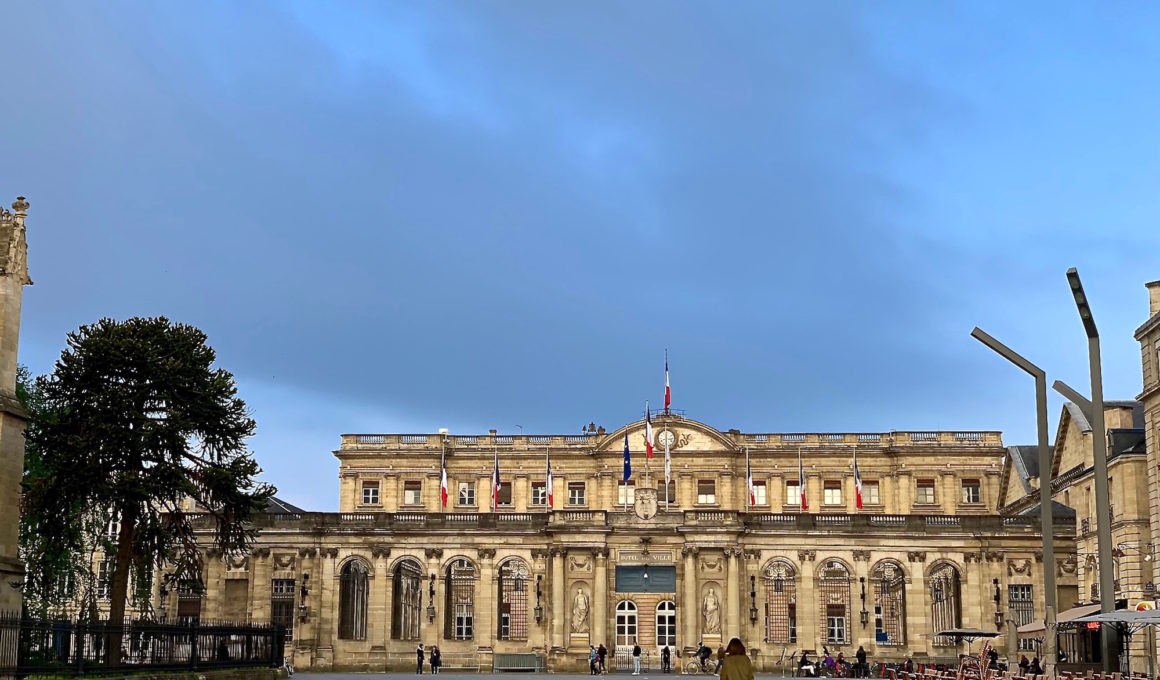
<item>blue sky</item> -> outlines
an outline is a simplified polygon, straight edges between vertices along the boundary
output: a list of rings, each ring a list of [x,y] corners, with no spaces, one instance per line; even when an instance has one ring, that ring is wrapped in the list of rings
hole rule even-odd
[[[32,287],[26,291],[20,356],[36,373],[49,371],[68,331],[98,318],[161,314],[203,327],[260,423],[252,447],[283,498],[313,509],[336,508],[339,433],[432,431],[573,432],[592,420],[611,429],[640,416],[645,398],[662,399],[663,350],[670,349],[675,406],[714,426],[754,431],[884,431],[892,429],[1001,429],[1010,444],[1035,441],[1032,382],[967,335],[976,324],[1086,393],[1086,346],[1063,272],[1079,267],[1104,336],[1106,396],[1132,399],[1140,390],[1140,354],[1130,332],[1148,316],[1143,282],[1160,278],[1160,58],[1160,8],[1149,3],[868,3],[528,2],[21,3],[6,8],[0,194],[28,196]]]

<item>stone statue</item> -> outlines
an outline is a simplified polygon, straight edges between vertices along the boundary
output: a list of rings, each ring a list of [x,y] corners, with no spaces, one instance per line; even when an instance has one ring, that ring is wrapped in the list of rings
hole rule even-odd
[[[720,615],[720,604],[714,588],[710,588],[705,597],[703,605],[704,629],[704,634],[719,634],[721,622]]]
[[[573,633],[585,633],[589,632],[588,616],[589,612],[589,598],[586,596],[582,587],[578,587],[576,595],[573,602],[571,629]]]

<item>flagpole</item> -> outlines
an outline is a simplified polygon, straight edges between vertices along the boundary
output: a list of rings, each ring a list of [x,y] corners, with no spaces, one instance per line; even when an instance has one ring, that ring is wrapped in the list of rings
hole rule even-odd
[[[552,497],[554,494],[554,481],[552,477],[550,464],[549,447],[546,443],[545,448],[545,456],[547,472],[545,483],[545,500],[547,503],[549,512],[553,510],[552,503]]]
[[[445,439],[441,438],[442,442],[441,465],[441,479],[440,502],[440,513],[445,512],[445,504],[443,500],[443,491],[444,493],[443,485],[446,480],[446,474],[445,457],[446,453],[445,446]],[[449,489],[447,489],[448,494],[449,496]]]

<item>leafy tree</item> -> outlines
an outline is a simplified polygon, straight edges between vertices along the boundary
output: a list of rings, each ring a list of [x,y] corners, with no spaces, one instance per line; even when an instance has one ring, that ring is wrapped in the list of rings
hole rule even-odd
[[[229,372],[213,366],[216,356],[201,330],[161,318],[102,319],[69,334],[66,347],[51,374],[36,379],[34,422],[28,433],[28,447],[34,451],[34,473],[26,476],[24,516],[29,530],[52,537],[59,544],[37,548],[49,560],[64,560],[57,550],[76,556],[85,550],[85,526],[102,517],[120,521],[116,536],[106,547],[115,554],[110,600],[110,621],[123,621],[131,570],[143,575],[169,564],[180,578],[200,579],[202,563],[188,509],[191,499],[196,510],[213,515],[215,547],[228,554],[245,550],[255,535],[248,521],[275,493],[272,486],[255,481],[261,470],[244,445],[256,428]]]

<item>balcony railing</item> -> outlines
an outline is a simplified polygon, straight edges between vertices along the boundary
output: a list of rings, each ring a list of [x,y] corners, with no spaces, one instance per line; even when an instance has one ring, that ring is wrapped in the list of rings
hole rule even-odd
[[[866,533],[896,532],[916,534],[1035,533],[1039,527],[1038,516],[883,514],[855,513],[761,513],[711,509],[662,512],[654,522],[674,527],[744,527],[753,532],[800,532],[805,531]],[[623,513],[586,509],[568,510],[488,513],[373,512],[313,513],[265,513],[254,516],[253,526],[260,531],[324,531],[334,533],[380,530],[397,532],[464,531],[491,529],[537,532],[556,526],[572,526],[590,528],[611,528],[624,525]],[[204,514],[191,517],[195,530],[208,531],[215,529],[214,517]],[[1060,518],[1054,527],[1057,535],[1074,535],[1074,524]]]

